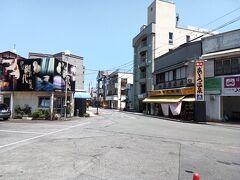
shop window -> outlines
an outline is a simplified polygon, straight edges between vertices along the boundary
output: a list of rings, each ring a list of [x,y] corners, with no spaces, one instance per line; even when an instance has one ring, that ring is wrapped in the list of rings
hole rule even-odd
[[[50,97],[39,97],[38,106],[38,107],[43,108],[49,108],[50,106]]]

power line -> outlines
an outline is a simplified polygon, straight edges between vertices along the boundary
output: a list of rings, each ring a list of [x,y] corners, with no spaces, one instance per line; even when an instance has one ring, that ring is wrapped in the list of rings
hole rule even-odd
[[[213,32],[217,30],[221,29],[227,26],[236,22],[240,20],[240,16],[238,16],[238,17],[230,21],[229,21],[222,25],[210,31]],[[190,42],[200,38],[204,35],[202,35],[198,37],[190,41]]]
[[[240,9],[240,7],[237,8],[225,14],[214,20],[213,20],[206,24],[200,27],[204,27],[209,25],[223,18],[224,17],[225,17]]]
[[[207,34],[209,34],[215,31],[223,28],[240,20],[240,16],[238,16],[238,17],[218,27],[211,30],[212,31],[205,32],[201,32],[205,34],[203,34],[189,41],[191,42],[196,40],[202,37]],[[233,13],[234,12],[238,11],[240,8],[240,7],[237,8],[225,14],[214,20],[213,20],[206,24],[202,26],[199,27],[201,28],[207,26]],[[134,69],[133,68],[137,63],[136,64],[131,61],[128,62],[119,66],[114,67],[108,70],[104,70],[106,71],[110,71],[121,67],[125,67],[131,65],[129,64],[133,64],[133,67],[130,69]],[[166,51],[170,48],[167,47],[169,47],[167,43],[166,42],[167,48],[158,52],[158,53]],[[100,70],[92,69],[85,69],[85,70],[98,72]],[[156,54],[156,50],[160,48],[164,48],[164,46],[160,46],[160,47],[155,48],[151,51],[155,51]],[[176,39],[175,38],[175,42],[180,39],[185,38],[185,35]],[[194,33],[194,29],[191,33],[190,31],[190,35]],[[134,60],[138,60],[142,58],[138,58]],[[199,31],[195,30],[195,32],[199,32],[202,33]],[[182,44],[184,43],[181,43],[178,45]],[[177,44],[176,45],[177,47]]]

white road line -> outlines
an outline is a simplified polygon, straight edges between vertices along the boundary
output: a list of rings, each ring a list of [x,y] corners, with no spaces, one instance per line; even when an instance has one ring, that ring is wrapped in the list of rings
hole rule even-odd
[[[126,117],[132,119],[136,119],[136,117],[129,116],[127,115],[123,115]]]
[[[0,132],[5,132],[9,133],[7,132],[12,133],[17,133],[30,134],[45,134],[43,133],[34,132],[24,131],[19,131],[5,130],[0,130]]]
[[[68,130],[76,127],[83,126],[91,123],[89,122],[85,122],[87,123],[83,123],[72,126],[62,129],[52,132],[43,134],[41,135],[26,139],[12,143],[1,146],[0,145],[0,149],[10,146],[25,142],[36,139],[41,138],[45,136],[51,135],[56,133]]]

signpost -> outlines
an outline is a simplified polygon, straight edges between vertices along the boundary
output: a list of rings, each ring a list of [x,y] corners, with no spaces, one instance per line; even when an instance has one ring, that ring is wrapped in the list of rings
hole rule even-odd
[[[194,119],[196,122],[205,121],[206,121],[206,103],[204,99],[204,60],[199,60],[195,61],[195,98],[196,98],[194,114]]]
[[[204,101],[204,61],[202,60],[197,60],[195,64],[195,95],[196,101]]]

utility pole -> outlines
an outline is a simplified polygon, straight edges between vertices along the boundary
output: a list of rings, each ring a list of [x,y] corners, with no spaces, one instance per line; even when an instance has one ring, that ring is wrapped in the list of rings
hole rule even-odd
[[[100,82],[101,78],[100,77],[100,70],[98,73],[98,78],[97,79],[98,83],[97,88],[97,110],[96,114],[98,115],[99,114],[98,110],[99,106],[99,96]]]

